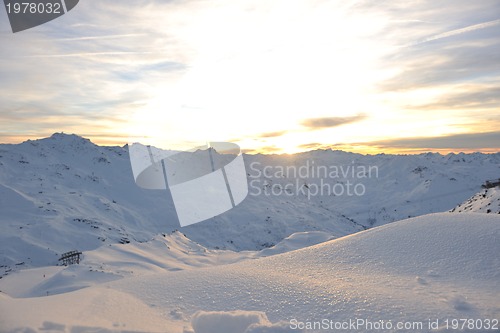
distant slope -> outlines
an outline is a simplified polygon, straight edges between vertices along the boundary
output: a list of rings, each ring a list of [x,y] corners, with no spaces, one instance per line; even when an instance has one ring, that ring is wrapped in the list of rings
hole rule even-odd
[[[236,252],[225,250],[210,250],[190,240],[178,231],[171,234],[158,235],[148,242],[139,243],[135,241],[125,244],[110,244],[91,251],[84,252],[83,257],[79,265],[62,266],[51,266],[19,270],[0,279],[0,290],[4,293],[16,298],[36,297],[59,294],[131,276],[141,276],[166,271],[175,271],[227,264],[247,259],[261,257],[262,253],[249,251]],[[301,247],[318,243],[313,241],[302,242]]]
[[[444,320],[455,318],[500,318],[499,292],[500,264],[498,257],[500,250],[500,219],[499,215],[440,213],[401,221],[289,253],[223,266],[156,274],[107,283],[103,289],[93,287],[62,295],[18,300],[0,297],[0,308],[7,332],[13,332],[17,329],[37,329],[45,326],[69,328],[95,326],[94,330],[114,332],[127,328],[144,331],[177,333],[188,332],[200,333],[301,332],[290,328],[291,323],[324,320],[338,322],[360,319],[371,322],[422,323],[423,328],[395,329],[381,328],[382,332],[405,332],[428,331],[429,320],[440,323],[438,331],[444,331]],[[356,326],[355,332],[373,332],[366,326]],[[69,307],[65,308],[60,305],[78,303],[77,311]],[[21,315],[24,308],[37,309],[28,315]],[[97,306],[105,294],[107,307]],[[190,317],[195,329],[188,328]],[[120,308],[121,315],[116,313],[115,308]],[[324,332],[319,329],[306,332]],[[145,320],[151,316],[155,321]],[[253,322],[253,329],[247,328]]]
[[[258,250],[272,246],[296,232],[322,231],[338,237],[411,216],[449,210],[475,193],[483,181],[497,176],[500,163],[500,154],[452,154],[444,156],[437,154],[409,155],[363,155],[329,150],[290,155],[244,155],[250,185],[250,195],[237,207],[217,217],[182,229],[188,238],[208,248],[238,250]],[[11,270],[57,264],[60,253],[75,249],[86,252],[111,244],[148,241],[161,233],[169,233],[180,228],[170,195],[167,191],[143,190],[134,183],[127,147],[100,147],[79,136],[56,133],[49,138],[26,142],[16,145],[0,145],[0,276]],[[365,190],[361,196],[329,193],[314,195],[322,180],[327,188],[346,189],[348,184],[361,184]],[[371,177],[351,173],[354,167],[376,167],[378,172]],[[320,166],[329,168],[327,176],[313,172]],[[287,170],[300,170],[297,174],[275,172],[280,168]],[[338,171],[335,177],[332,167]]]
[[[460,204],[456,207],[450,211],[459,213],[466,212],[472,212],[494,214],[500,214],[500,189],[497,187],[493,188],[485,189],[478,193],[474,195],[469,199]]]
[[[91,251],[86,251],[79,265],[61,266],[51,266],[15,271],[0,279],[0,291],[12,297],[19,298],[36,297],[60,294],[119,279],[134,276],[142,276],[162,272],[171,271],[190,270],[198,268],[225,265],[250,259],[255,259],[295,250],[318,244],[334,238],[329,234],[321,231],[296,233],[285,239],[272,248],[267,248],[260,251],[244,251],[236,252],[228,250],[214,250],[208,249],[188,239],[178,231],[171,234],[158,235],[149,241],[140,243],[135,241],[125,244],[110,244]]]

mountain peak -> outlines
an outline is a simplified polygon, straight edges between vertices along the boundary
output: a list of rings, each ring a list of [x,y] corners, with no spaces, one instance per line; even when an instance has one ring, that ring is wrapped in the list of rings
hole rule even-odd
[[[56,132],[49,137],[49,139],[56,140],[72,140],[85,141],[90,142],[90,140],[82,137],[78,135],[74,134],[69,134],[62,132]]]
[[[57,147],[57,150],[65,150],[69,147],[81,149],[82,148],[96,148],[97,146],[92,142],[88,139],[75,134],[67,134],[63,132],[57,132],[48,137],[42,138],[34,140],[27,140],[20,145],[26,147],[39,146],[53,149]]]
[[[62,145],[75,146],[95,146],[95,144],[91,142],[91,140],[83,137],[76,134],[69,134],[62,132],[56,132],[49,137],[37,140],[36,141],[40,142],[44,142],[50,144]]]

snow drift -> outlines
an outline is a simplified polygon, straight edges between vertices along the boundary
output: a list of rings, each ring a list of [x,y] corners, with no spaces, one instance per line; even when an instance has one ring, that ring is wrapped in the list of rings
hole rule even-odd
[[[139,329],[148,332],[211,332],[217,329],[219,333],[252,332],[288,332],[291,321],[305,326],[326,319],[336,322],[359,318],[369,322],[390,321],[394,324],[405,321],[426,325],[431,320],[440,322],[439,331],[444,329],[444,320],[454,318],[499,318],[500,270],[500,219],[497,215],[468,213],[464,214],[440,213],[409,219],[291,252],[233,264],[132,277],[60,295],[27,299],[0,298],[2,322],[9,332],[22,328],[41,329],[45,321],[63,326],[65,331],[87,319],[95,326],[114,331]],[[93,309],[100,290],[106,291],[106,308]],[[63,304],[80,303],[78,313]],[[33,310],[23,316],[21,310],[28,307]],[[132,308],[136,309],[133,316],[124,315]],[[358,327],[359,332],[371,331],[365,327]],[[384,329],[384,333],[406,330]],[[305,330],[310,333],[325,330]],[[132,300],[123,303],[124,298]],[[419,331],[411,328],[408,332]]]

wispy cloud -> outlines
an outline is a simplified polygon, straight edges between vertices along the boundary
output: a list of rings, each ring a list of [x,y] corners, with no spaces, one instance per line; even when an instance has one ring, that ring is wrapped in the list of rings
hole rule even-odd
[[[361,121],[367,119],[366,115],[359,114],[355,116],[339,117],[331,117],[311,118],[303,120],[300,124],[310,129],[317,129],[330,128],[352,123]]]
[[[298,148],[305,149],[317,149],[323,146],[324,144],[316,142],[312,142],[314,143],[310,143],[302,144],[298,145]]]
[[[472,152],[479,151],[492,153],[500,151],[500,131],[492,131],[481,133],[465,133],[442,136],[416,137],[405,137],[390,139],[361,142],[340,143],[328,144],[315,142],[303,144],[296,146],[301,150],[321,150],[328,149],[339,150],[363,153],[377,153],[381,152],[394,153],[423,153],[431,151],[444,153],[455,152]]]
[[[147,35],[140,33],[142,34],[119,34],[111,35],[91,36],[83,36],[67,38],[56,39],[53,41],[86,41],[90,40],[109,39],[125,38],[136,37],[143,37]]]
[[[474,110],[495,109],[500,110],[500,87],[496,85],[486,85],[482,84],[474,85],[469,84],[469,85],[460,86],[453,90],[442,94],[435,101],[425,101],[421,104],[411,104],[406,107],[421,110],[427,110],[432,111],[445,109],[464,110]],[[485,114],[486,118],[490,117],[489,113]]]
[[[453,150],[468,149],[475,149],[477,150],[487,148],[496,149],[500,150],[500,131],[494,131],[496,132],[476,133],[468,133],[434,137],[425,137],[403,138],[366,142],[355,143],[351,145],[358,145],[375,146],[379,148],[402,148],[435,149],[448,149]]]
[[[107,52],[96,52],[78,53],[56,54],[40,54],[25,56],[25,58],[57,58],[76,57],[99,56],[106,56],[129,55],[139,55],[152,54],[155,52],[149,51],[111,51]]]
[[[257,137],[262,138],[269,138],[278,137],[283,135],[287,133],[289,131],[277,131],[273,132],[268,132],[259,134]]]
[[[427,37],[419,41],[412,43],[406,46],[411,46],[433,41],[444,38],[446,38],[470,32],[477,30],[496,26],[500,24],[500,19],[496,19],[498,20],[494,20],[477,24],[471,25],[458,29],[456,29],[442,33]]]
[[[398,54],[397,60],[399,68],[397,74],[379,83],[378,87],[380,92],[388,91],[399,92],[421,89],[429,89],[444,86],[471,84],[483,84],[500,80],[500,68],[498,64],[497,56],[500,52],[500,39],[492,37],[488,34],[485,38],[467,42],[457,43],[447,43],[443,45],[431,47],[423,47],[415,49],[407,49]],[[387,61],[397,61],[389,57]]]
[[[243,153],[248,154],[272,154],[281,153],[282,151],[282,149],[276,146],[272,145],[270,146],[264,146],[259,148],[253,149],[242,149]]]

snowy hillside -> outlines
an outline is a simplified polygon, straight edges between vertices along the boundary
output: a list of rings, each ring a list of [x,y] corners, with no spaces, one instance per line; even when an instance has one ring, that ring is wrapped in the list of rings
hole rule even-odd
[[[487,318],[491,327],[500,316],[499,286],[500,274],[500,216],[490,214],[458,214],[440,213],[404,220],[303,249],[273,256],[221,266],[190,269],[127,278],[54,296],[16,299],[0,292],[0,323],[6,332],[27,332],[40,331],[63,332],[109,332],[228,333],[329,332],[338,331],[332,326],[304,330],[319,322],[323,325],[339,325],[350,320],[356,321],[355,332],[373,332],[369,325],[378,324],[381,332],[446,332],[446,320],[465,318],[481,319],[484,328]],[[471,331],[467,328],[452,330],[456,332]]]
[[[276,245],[285,238],[297,232],[322,231],[335,238],[408,217],[450,210],[478,191],[484,180],[497,177],[500,169],[500,154],[428,154],[404,156],[383,154],[371,156],[328,150],[292,155],[244,155],[245,162],[249,178],[249,195],[240,205],[224,214],[181,230],[189,239],[208,249],[259,250]],[[55,134],[49,138],[26,142],[16,145],[0,145],[0,271],[0,276],[20,269],[42,267],[56,264],[61,253],[76,249],[86,253],[104,246],[132,242],[136,244],[151,241],[163,233],[168,234],[180,228],[172,201],[167,191],[141,189],[134,183],[127,147],[100,147],[77,135]],[[357,190],[357,194],[348,193]]]
[[[456,212],[460,213],[465,212],[473,212],[493,214],[500,214],[500,190],[497,186],[493,188],[485,189],[478,193],[474,195],[469,199],[458,205],[458,206],[451,210],[451,212]]]
[[[47,266],[10,272],[0,280],[0,290],[13,297],[35,297],[60,294],[110,281],[133,276],[142,276],[161,272],[187,270],[203,267],[224,265],[250,259],[255,259],[287,252],[318,244],[333,239],[331,235],[325,232],[311,232],[295,233],[282,241],[275,246],[258,251],[244,251],[236,252],[228,250],[214,250],[208,249],[190,240],[178,231],[168,235],[159,235],[147,242],[140,243],[135,241],[125,244],[112,244],[90,251],[86,251],[79,265],[59,266]]]

